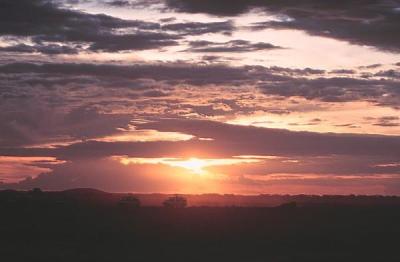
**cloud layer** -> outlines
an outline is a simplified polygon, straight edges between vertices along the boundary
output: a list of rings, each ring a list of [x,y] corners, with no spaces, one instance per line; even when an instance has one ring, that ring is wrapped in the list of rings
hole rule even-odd
[[[287,19],[279,21],[260,23],[255,23],[253,28],[256,30],[267,28],[286,28],[303,30],[311,34],[341,39],[354,43],[370,45],[387,50],[399,50],[400,40],[397,33],[397,29],[400,22],[400,13],[398,9],[400,3],[397,1],[386,2],[388,1],[371,0],[359,2],[339,1],[319,1],[315,0],[305,1],[289,1],[237,0],[233,1],[225,0],[207,1],[199,0],[167,0],[166,2],[169,7],[182,12],[197,13],[206,13],[219,16],[235,16],[250,11],[251,8],[261,8],[268,12],[280,15]]]
[[[400,128],[399,115],[400,105],[399,44],[400,1],[369,0],[360,2],[336,1],[186,0],[118,1],[52,0],[5,0],[0,3],[0,188],[22,188],[41,187],[54,190],[78,187],[94,187],[110,191],[167,192],[201,193],[206,192],[237,193],[346,193],[400,194]],[[197,161],[210,163],[202,167],[202,177],[183,165],[168,165],[172,162]]]

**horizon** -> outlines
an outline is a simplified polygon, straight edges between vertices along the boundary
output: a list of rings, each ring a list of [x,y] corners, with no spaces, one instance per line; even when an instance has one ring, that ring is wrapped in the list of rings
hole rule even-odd
[[[307,194],[303,193],[295,194],[271,194],[267,193],[253,194],[243,194],[210,192],[200,193],[187,193],[165,192],[145,192],[145,193],[130,191],[131,192],[125,191],[107,191],[96,188],[72,188],[60,190],[43,190],[40,188],[22,189],[7,188],[3,189],[0,189],[0,193],[5,191],[22,192],[28,193],[34,190],[40,190],[40,192],[49,193],[59,193],[71,191],[96,191],[102,193],[110,194],[127,195],[134,195],[138,196],[143,195],[167,195],[190,196],[206,196],[208,195],[225,196],[256,197],[269,196],[292,197],[300,196],[313,197],[389,197],[387,198],[393,197],[400,198],[400,196],[396,195],[377,195],[347,194],[349,195],[341,194],[337,195],[327,194]]]
[[[252,195],[222,194],[215,193],[201,194],[148,193],[107,192],[91,188],[79,188],[60,191],[43,191],[37,187],[35,189],[27,191],[5,190],[0,190],[0,203],[5,206],[11,206],[23,208],[31,208],[37,206],[46,206],[51,209],[61,205],[92,208],[96,207],[107,208],[125,208],[129,209],[143,207],[153,208],[168,207],[172,206],[165,204],[168,200],[171,205],[178,197],[184,205],[179,207],[202,208],[233,209],[240,208],[276,208],[284,210],[298,208],[326,208],[355,207],[359,208],[363,207],[367,208],[382,207],[398,207],[400,204],[400,196],[366,195],[307,195],[303,194],[297,195],[272,195],[268,194]]]
[[[322,1],[202,0],[3,0],[0,9],[0,189],[59,191],[80,188],[90,188],[113,193],[202,195],[209,194],[251,196],[267,195],[400,196],[400,1],[369,0],[364,2]]]

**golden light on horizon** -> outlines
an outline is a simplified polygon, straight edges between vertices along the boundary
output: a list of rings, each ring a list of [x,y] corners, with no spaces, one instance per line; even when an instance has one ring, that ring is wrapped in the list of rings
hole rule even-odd
[[[168,163],[168,164],[172,166],[181,167],[189,170],[193,173],[198,174],[203,174],[206,172],[203,168],[207,167],[209,165],[206,160],[195,158],[194,157],[187,160],[179,161],[172,161]]]
[[[237,156],[232,158],[210,159],[193,157],[187,158],[131,158],[127,157],[115,156],[114,158],[118,160],[121,164],[125,165],[136,164],[150,164],[154,165],[158,164],[170,166],[171,167],[182,168],[188,171],[192,174],[201,175],[206,175],[210,173],[206,170],[208,167],[223,166],[236,165],[248,163],[257,163],[264,160],[264,157],[260,156],[252,156],[254,157],[246,156]]]

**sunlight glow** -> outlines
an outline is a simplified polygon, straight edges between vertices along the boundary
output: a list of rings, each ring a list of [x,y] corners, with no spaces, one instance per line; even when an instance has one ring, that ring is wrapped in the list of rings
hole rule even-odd
[[[116,158],[120,163],[124,165],[137,164],[160,164],[167,165],[173,167],[183,168],[189,171],[193,174],[203,175],[208,174],[206,168],[214,166],[221,166],[234,165],[248,163],[258,163],[264,160],[264,158],[257,157],[253,158],[238,156],[238,157],[222,159],[201,159],[193,157],[188,159],[174,158],[138,158],[118,157],[118,156],[114,158]]]
[[[173,161],[169,162],[169,165],[174,166],[181,167],[189,170],[197,174],[203,174],[205,171],[202,169],[207,166],[207,162],[208,161],[195,158],[190,158],[190,159],[182,161]]]

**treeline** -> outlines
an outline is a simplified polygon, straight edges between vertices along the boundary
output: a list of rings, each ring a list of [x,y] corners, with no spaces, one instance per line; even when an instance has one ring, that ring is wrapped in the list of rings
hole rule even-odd
[[[0,191],[0,205],[11,205],[16,204],[21,205],[28,204],[33,202],[37,203],[59,205],[75,205],[79,204],[96,205],[104,205],[126,207],[155,206],[160,206],[178,208],[190,206],[207,207],[274,207],[289,203],[296,203],[297,206],[309,206],[328,205],[333,206],[337,205],[344,206],[400,206],[400,197],[394,196],[338,195],[260,195],[247,196],[228,194],[223,195],[217,194],[187,195],[151,194],[137,194],[109,193],[93,189],[77,189],[62,191],[45,191],[38,188],[28,191],[22,191],[8,190]]]

